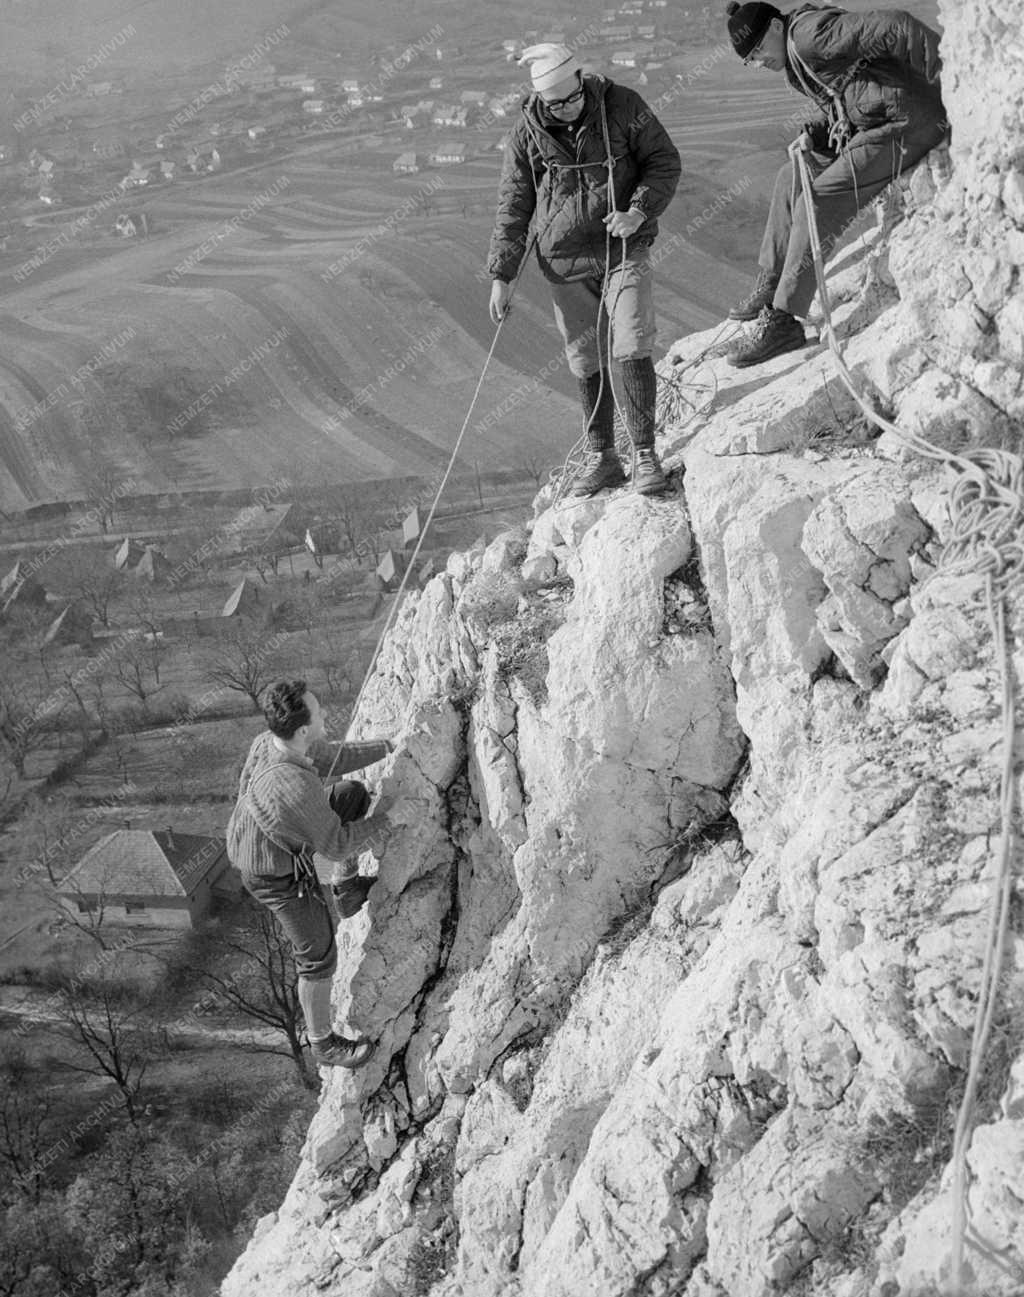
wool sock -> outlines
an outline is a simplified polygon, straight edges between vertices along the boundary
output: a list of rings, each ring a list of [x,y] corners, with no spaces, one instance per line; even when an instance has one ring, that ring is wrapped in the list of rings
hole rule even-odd
[[[655,437],[656,375],[652,358],[626,360],[621,364],[625,397],[624,405],[628,428],[633,445],[636,449],[653,449]]]
[[[605,370],[578,380],[585,429],[589,426],[587,437],[587,448],[592,451],[612,450],[614,446],[614,402],[609,371]],[[598,405],[598,392],[601,400]]]
[[[304,1015],[309,1043],[326,1039],[332,1034],[333,1020],[331,1003],[332,985],[332,977],[310,979],[299,976],[297,986],[298,998]]]

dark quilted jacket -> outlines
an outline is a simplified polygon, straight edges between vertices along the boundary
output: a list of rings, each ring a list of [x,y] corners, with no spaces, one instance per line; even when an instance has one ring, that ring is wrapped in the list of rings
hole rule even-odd
[[[643,224],[627,242],[628,251],[652,244],[658,230],[657,219],[672,199],[682,169],[678,152],[662,125],[638,93],[599,76],[585,76],[586,99],[575,142],[575,155],[548,132],[537,113],[537,96],[531,95],[525,102],[505,149],[494,231],[489,245],[488,272],[493,279],[512,281],[527,247],[527,230],[536,208],[537,254],[541,270],[550,282],[563,282],[604,275],[606,257],[607,172],[601,113],[604,104],[614,166],[615,207],[620,210],[638,206],[647,216]],[[611,262],[617,265],[621,255],[621,239],[612,239]]]
[[[835,114],[826,87],[838,91],[850,123],[860,142],[896,135],[931,124],[945,128],[946,116],[941,97],[940,78],[939,34],[907,12],[899,9],[871,10],[857,15],[832,6],[820,7],[809,4],[795,9],[787,19],[787,36],[813,77],[810,83],[813,97],[831,120]],[[792,87],[807,92],[789,55],[787,74]]]

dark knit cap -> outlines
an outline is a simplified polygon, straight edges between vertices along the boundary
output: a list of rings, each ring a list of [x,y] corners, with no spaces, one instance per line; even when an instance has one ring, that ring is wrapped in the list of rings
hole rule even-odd
[[[783,15],[774,5],[767,3],[749,3],[741,4],[736,0],[731,0],[726,9],[729,35],[737,54],[744,59],[753,51],[763,38],[772,20],[777,18],[781,20]]]

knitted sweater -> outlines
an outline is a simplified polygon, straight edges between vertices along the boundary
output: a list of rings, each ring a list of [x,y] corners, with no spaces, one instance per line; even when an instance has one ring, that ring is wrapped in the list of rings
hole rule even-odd
[[[347,862],[340,875],[349,876],[358,872],[353,858],[382,826],[381,817],[371,817],[343,825],[331,807],[322,782],[330,770],[337,745],[319,744],[304,757],[278,748],[270,731],[264,731],[253,741],[240,777],[238,798],[227,828],[228,857],[246,878],[290,875],[295,871],[294,851],[314,851],[332,860]],[[334,772],[337,776],[381,760],[391,749],[386,740],[342,744]]]

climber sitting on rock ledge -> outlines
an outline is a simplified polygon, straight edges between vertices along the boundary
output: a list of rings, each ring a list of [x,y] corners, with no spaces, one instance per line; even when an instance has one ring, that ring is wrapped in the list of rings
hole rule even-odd
[[[240,777],[238,798],[227,829],[228,854],[251,895],[270,910],[291,943],[299,976],[298,991],[313,1057],[321,1065],[356,1068],[367,1062],[375,1046],[367,1039],[348,1039],[332,1030],[331,982],[337,963],[334,923],[313,864],[314,851],[337,862],[332,889],[339,916],[348,919],[364,905],[373,880],[359,875],[353,858],[363,851],[384,846],[390,825],[379,803],[373,816],[366,817],[371,798],[363,783],[341,779],[326,793],[322,781],[334,769],[340,774],[374,763],[394,750],[388,739],[341,744],[341,751],[326,742],[322,707],[303,680],[283,680],[269,687],[263,709],[268,728],[253,741]]]
[[[946,137],[948,124],[940,90],[939,34],[902,9],[874,10],[856,15],[835,7],[805,4],[785,15],[770,3],[732,3],[727,6],[729,37],[745,64],[785,73],[791,87],[813,100],[826,116],[805,124],[797,143],[807,156],[822,250],[827,254],[856,214]],[[778,171],[759,259],[761,271],[751,294],[728,314],[736,321],[758,320],[754,334],[730,353],[731,364],[744,368],[804,346],[807,338],[797,317],[805,317],[815,293],[815,273],[804,200],[796,191],[795,160]]]

